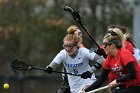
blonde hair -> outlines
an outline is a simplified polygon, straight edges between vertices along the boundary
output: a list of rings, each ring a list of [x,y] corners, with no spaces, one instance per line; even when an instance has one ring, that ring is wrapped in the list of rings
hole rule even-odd
[[[123,26],[119,25],[109,25],[107,29],[113,28],[111,29],[118,28],[122,31],[123,34],[128,33],[128,27]]]
[[[63,42],[66,41],[73,41],[73,42],[78,44],[82,43],[82,38],[80,36],[73,34],[68,34],[68,36],[67,34],[63,40]]]
[[[117,25],[112,25],[108,26],[108,29],[112,29],[117,28],[121,30],[124,36],[124,38],[127,42],[128,41],[135,47],[134,41],[131,35],[130,34],[129,32],[128,34],[128,27]]]
[[[68,34],[74,34],[75,32],[78,28],[76,25],[71,25],[67,30]]]
[[[123,45],[124,45],[124,43],[126,39],[124,35],[120,29],[118,28],[114,28],[112,31],[116,33]]]
[[[123,48],[123,43],[122,42],[118,36],[113,36],[110,34],[106,34],[103,39],[106,39],[107,41],[107,43],[111,44],[115,44],[117,49],[121,48],[122,46]]]

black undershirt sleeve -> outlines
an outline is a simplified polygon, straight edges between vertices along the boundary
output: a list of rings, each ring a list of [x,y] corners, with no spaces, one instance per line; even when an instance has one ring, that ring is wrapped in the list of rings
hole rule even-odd
[[[94,83],[84,90],[86,92],[93,90],[101,86],[104,82],[108,76],[108,75],[110,71],[111,70],[104,69],[103,67],[103,69],[100,76]]]
[[[122,82],[123,82],[129,79],[133,79],[136,78],[136,71],[134,66],[134,62],[132,61],[133,62],[129,62],[126,66],[127,71],[128,73],[124,76],[117,79],[116,78],[117,83]]]

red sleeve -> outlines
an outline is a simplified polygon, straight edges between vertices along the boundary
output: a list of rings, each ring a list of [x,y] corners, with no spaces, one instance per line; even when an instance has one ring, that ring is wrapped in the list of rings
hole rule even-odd
[[[123,51],[121,55],[123,55],[121,57],[122,61],[126,67],[127,62],[128,63],[134,61],[136,61],[133,55],[130,51],[126,50],[124,51]]]
[[[126,41],[125,42],[124,48],[127,50],[128,50],[133,54],[134,53],[133,48],[134,48],[132,44],[130,42]]]

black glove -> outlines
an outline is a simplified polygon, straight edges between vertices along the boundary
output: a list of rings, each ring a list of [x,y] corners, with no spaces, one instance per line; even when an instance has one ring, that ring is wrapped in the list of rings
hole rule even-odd
[[[46,68],[44,71],[50,74],[53,72],[53,69],[49,66],[47,67]]]
[[[95,52],[95,53],[101,56],[106,52],[101,48],[99,48],[93,52]]]
[[[81,78],[88,79],[86,78],[91,78],[92,73],[88,71],[84,72],[83,72],[81,76]]]
[[[104,57],[105,58],[108,56],[106,54],[104,50],[105,49],[99,48],[93,52],[95,52],[95,53],[99,55]]]

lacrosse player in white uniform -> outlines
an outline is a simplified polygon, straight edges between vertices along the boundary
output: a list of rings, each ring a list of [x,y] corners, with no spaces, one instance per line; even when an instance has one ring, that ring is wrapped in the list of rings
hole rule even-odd
[[[89,62],[89,60],[92,60],[97,62],[101,65],[104,60],[104,58],[95,54],[92,50],[92,52],[86,48],[79,48],[79,47],[78,43],[79,45],[82,41],[82,38],[80,36],[72,34],[70,34],[66,36],[63,41],[63,47],[64,49],[59,52],[53,60],[46,68],[46,72],[48,73],[52,73],[54,69],[56,69],[62,62],[65,67],[67,72],[70,73],[77,74],[81,74],[87,71],[91,72],[89,74],[93,73],[94,70],[98,70],[97,69],[96,67],[90,67]],[[93,83],[96,79],[94,74],[92,74],[91,78],[87,78],[85,79],[81,77],[83,76],[80,76],[68,75],[68,80],[70,87],[70,89],[71,93],[80,93],[81,90],[84,89]],[[86,75],[88,75],[87,73]]]

